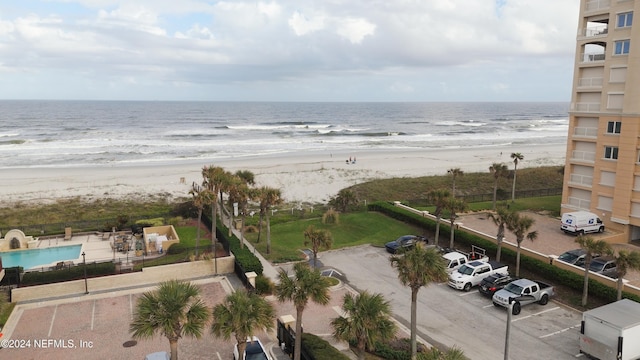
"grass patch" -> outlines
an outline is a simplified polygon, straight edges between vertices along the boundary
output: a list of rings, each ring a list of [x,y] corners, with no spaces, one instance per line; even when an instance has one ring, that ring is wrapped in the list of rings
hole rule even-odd
[[[7,303],[2,307],[2,311],[0,313],[0,327],[4,327],[4,326],[8,320],[8,319],[11,314],[17,303]]]
[[[520,211],[546,212],[549,216],[560,217],[561,202],[561,198],[560,194],[555,196],[551,196],[527,198],[516,199],[515,203],[510,201],[511,200],[497,202],[497,206],[508,206],[510,210]],[[467,204],[470,211],[483,211],[492,209],[492,201],[487,201],[485,202],[476,202]],[[421,210],[426,210],[432,213],[435,211],[435,207],[430,206],[428,207],[415,207]],[[445,211],[442,216],[445,219],[447,219],[448,213]]]
[[[319,229],[326,229],[331,232],[333,239],[333,249],[366,244],[382,246],[386,243],[406,234],[423,234],[423,230],[414,226],[395,220],[376,212],[342,213],[340,224],[323,224],[320,217],[316,218],[277,224],[271,226],[271,254],[266,255],[266,232],[264,228],[259,243],[255,243],[259,233],[249,233],[244,235],[269,261],[278,262],[297,260],[301,259],[301,249],[306,249],[311,246],[304,244],[305,240],[303,235],[304,231],[310,224]]]

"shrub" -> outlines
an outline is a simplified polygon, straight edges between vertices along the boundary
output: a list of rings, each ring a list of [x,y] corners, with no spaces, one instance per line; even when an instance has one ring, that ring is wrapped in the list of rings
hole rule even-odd
[[[334,347],[328,342],[315,335],[307,333],[303,333],[301,341],[302,343],[302,351],[308,354],[312,359],[317,360],[348,360],[349,358],[344,354]]]
[[[272,294],[275,287],[274,283],[268,278],[261,274],[255,278],[255,288],[256,292],[260,295],[270,295]]]
[[[24,274],[21,284],[24,285],[36,285],[61,282],[66,281],[82,279],[84,278],[84,265],[78,265],[68,268],[43,272],[28,272]],[[103,263],[86,264],[87,276],[92,277],[115,274],[115,264],[111,262],[107,262]]]
[[[160,226],[165,225],[164,222],[164,218],[154,218],[150,219],[144,219],[138,220],[134,223],[141,225],[145,227],[150,226],[148,227],[156,226]]]
[[[339,224],[339,213],[337,212],[332,208],[331,208],[324,213],[322,217],[322,223],[325,224]]]

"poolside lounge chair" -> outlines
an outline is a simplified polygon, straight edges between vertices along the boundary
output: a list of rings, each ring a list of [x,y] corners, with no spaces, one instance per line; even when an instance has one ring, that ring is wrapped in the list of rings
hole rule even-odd
[[[67,241],[71,239],[72,235],[72,229],[71,227],[67,227],[66,226],[65,231],[64,241]]]

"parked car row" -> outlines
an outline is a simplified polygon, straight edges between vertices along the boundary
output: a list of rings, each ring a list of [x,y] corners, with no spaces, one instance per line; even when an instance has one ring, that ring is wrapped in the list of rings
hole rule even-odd
[[[592,259],[589,268],[589,272],[600,274],[614,279],[618,277],[618,269],[614,258],[610,256],[601,256],[597,253]],[[583,249],[574,249],[561,254],[557,259],[566,263],[581,267],[585,266],[586,251]]]

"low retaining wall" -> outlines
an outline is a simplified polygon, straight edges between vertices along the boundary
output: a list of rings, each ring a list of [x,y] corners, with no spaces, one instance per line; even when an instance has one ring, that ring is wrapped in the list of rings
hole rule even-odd
[[[150,267],[146,267],[140,272],[107,276],[87,279],[87,288],[90,293],[109,291],[121,288],[148,286],[156,284],[160,282],[174,279],[183,280],[216,275],[214,262],[217,262],[217,274],[224,274],[233,273],[235,257],[232,255],[214,260],[206,260]],[[85,291],[85,279],[52,284],[16,288],[11,291],[11,300],[16,303],[51,298],[83,295]]]
[[[521,246],[521,255],[547,262],[554,266],[580,275],[584,275],[584,269],[579,267],[564,263],[560,261],[555,261],[556,256],[550,255],[546,255]],[[590,278],[596,280],[601,283],[614,289],[617,289],[617,281],[608,277],[590,272],[589,274]],[[459,224],[458,228],[479,237],[497,244],[497,240],[495,236],[483,233]],[[398,202],[394,202],[395,206],[430,219],[437,221],[435,216],[426,211],[422,211],[409,207]],[[622,290],[640,297],[640,288],[635,286],[624,283]],[[502,247],[507,248],[513,251],[517,251],[517,245],[513,243],[503,240]],[[448,226],[447,222],[440,223]]]

